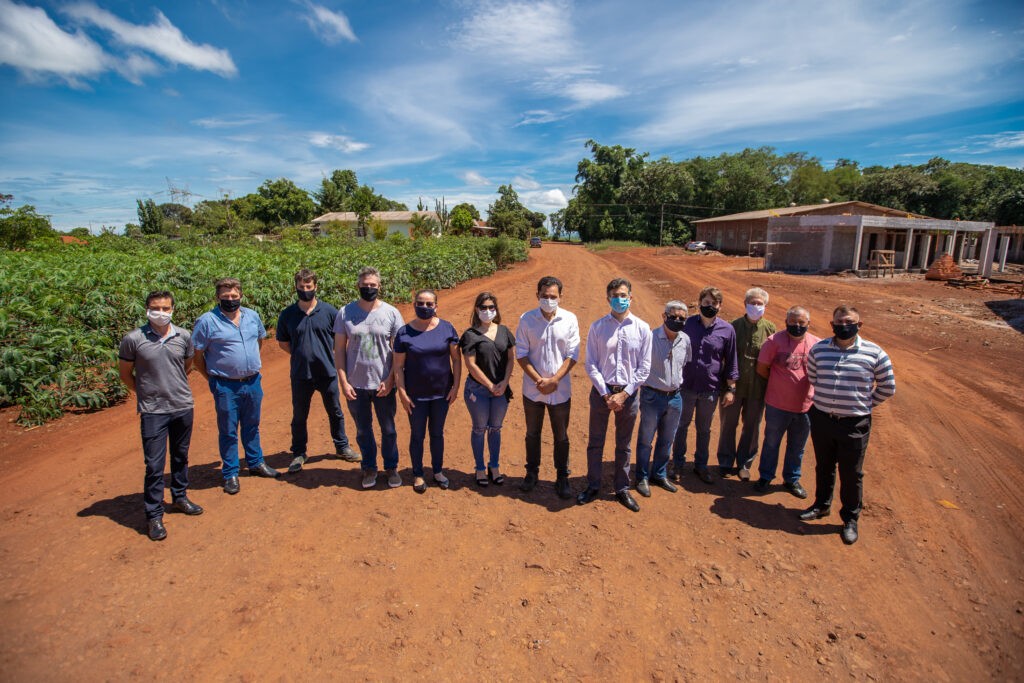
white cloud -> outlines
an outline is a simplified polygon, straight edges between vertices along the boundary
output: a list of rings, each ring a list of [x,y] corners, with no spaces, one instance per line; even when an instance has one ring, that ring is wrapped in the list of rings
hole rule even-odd
[[[369,143],[359,142],[351,139],[350,137],[342,135],[335,135],[319,132],[310,133],[309,140],[311,145],[321,148],[331,148],[339,150],[345,153],[353,153],[365,150],[369,147]]]
[[[69,5],[64,11],[74,18],[110,32],[121,45],[142,49],[162,58],[171,63],[183,65],[198,70],[206,70],[225,77],[236,76],[238,71],[228,51],[208,45],[200,45],[192,42],[158,10],[154,24],[146,25],[131,24],[89,2]]]
[[[463,23],[459,35],[459,46],[474,51],[484,52],[500,60],[509,60],[519,63],[544,64],[561,60],[570,56],[572,51],[571,39],[572,29],[567,5],[562,2],[482,2],[474,14]]]
[[[520,176],[515,176],[512,181],[513,185],[523,190],[536,190],[541,187],[540,183],[531,178]]]
[[[1007,131],[995,134],[969,136],[963,145],[958,147],[954,151],[959,153],[974,154],[985,154],[993,152],[1024,148],[1024,131]]]
[[[243,115],[232,117],[210,117],[198,119],[191,121],[192,124],[208,129],[231,128],[262,124],[278,117],[275,115]]]
[[[491,182],[476,171],[467,171],[462,174],[461,177],[466,184],[473,185],[491,185]]]
[[[587,106],[608,100],[623,97],[627,92],[617,86],[588,80],[568,84],[565,89],[566,94],[573,99],[581,106]]]
[[[568,114],[559,114],[546,110],[531,110],[523,113],[520,120],[516,125],[517,126],[544,124],[557,121],[565,118]]]
[[[109,61],[102,48],[87,36],[79,31],[68,33],[57,26],[43,9],[26,6],[5,0],[0,0],[0,63],[11,65],[29,79],[40,79],[52,74],[73,85],[79,85],[79,78],[95,76],[109,68]]]
[[[522,203],[533,210],[547,212],[554,211],[566,207],[568,203],[565,195],[561,189],[556,188],[544,191],[525,192],[520,195]]]
[[[343,13],[333,11],[321,5],[316,4],[307,0],[300,3],[307,9],[307,13],[303,15],[303,19],[314,33],[324,42],[328,44],[336,44],[342,41],[359,42],[348,19]]]

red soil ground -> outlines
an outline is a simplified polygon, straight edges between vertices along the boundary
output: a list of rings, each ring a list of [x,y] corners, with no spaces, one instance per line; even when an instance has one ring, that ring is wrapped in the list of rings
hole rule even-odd
[[[860,543],[848,548],[840,542],[838,517],[807,525],[795,518],[805,503],[780,490],[761,496],[733,478],[706,487],[690,475],[679,494],[656,491],[634,515],[609,497],[582,508],[554,496],[549,435],[545,435],[542,483],[530,496],[517,491],[525,457],[518,371],[512,382],[517,394],[504,428],[503,465],[511,480],[503,487],[474,487],[468,417],[460,398],[448,418],[446,462],[454,489],[413,493],[406,449],[408,423],[398,416],[405,487],[361,491],[357,466],[333,459],[323,412],[313,406],[310,452],[317,454],[302,472],[276,481],[244,477],[238,497],[221,493],[214,412],[206,385],[195,375],[196,419],[191,458],[192,498],[207,509],[201,517],[167,514],[168,540],[153,544],[144,535],[141,450],[134,404],[65,418],[35,430],[20,430],[8,411],[0,429],[0,677],[4,680],[182,679],[186,680],[407,679],[853,679],[1007,680],[1024,678],[1024,408],[1024,338],[984,304],[994,296],[913,278],[878,280],[748,272],[745,259],[638,250],[596,255],[574,246],[544,245],[525,264],[441,294],[441,315],[464,327],[476,292],[486,288],[499,294],[506,323],[535,304],[535,282],[551,273],[565,281],[564,306],[578,314],[583,330],[606,311],[604,284],[620,274],[634,281],[634,313],[657,322],[664,301],[675,297],[693,303],[701,286],[714,283],[725,292],[725,317],[741,315],[743,291],[756,284],[771,292],[767,316],[778,322],[795,302],[812,309],[812,331],[825,337],[830,310],[841,301],[860,307],[866,336],[888,350],[896,367],[898,395],[878,409],[867,459]],[[264,350],[263,446],[273,467],[287,466],[290,413],[287,358],[271,342]],[[579,365],[573,374],[572,460],[577,491],[585,471],[588,379]],[[808,443],[804,482],[813,493],[814,453]]]

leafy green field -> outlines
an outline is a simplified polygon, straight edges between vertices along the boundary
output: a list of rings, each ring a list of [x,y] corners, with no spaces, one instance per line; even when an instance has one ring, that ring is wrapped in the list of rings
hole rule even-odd
[[[191,329],[196,318],[213,306],[213,282],[220,277],[238,277],[243,285],[243,304],[258,311],[268,328],[276,323],[277,314],[294,299],[293,275],[299,268],[309,267],[319,274],[321,298],[337,306],[356,298],[356,273],[363,265],[375,266],[382,274],[384,299],[408,302],[415,288],[449,288],[466,279],[488,275],[507,264],[527,259],[526,243],[514,239],[446,238],[423,240],[392,239],[371,243],[339,243],[327,239],[303,242],[252,243],[241,246],[191,246],[173,242],[145,243],[118,237],[85,247],[71,245],[42,251],[0,252],[0,407],[19,405],[21,424],[37,424],[57,417],[69,409],[98,409],[125,397],[116,368],[118,342],[127,331],[145,321],[145,295],[155,289],[169,289],[176,296],[175,324]]]

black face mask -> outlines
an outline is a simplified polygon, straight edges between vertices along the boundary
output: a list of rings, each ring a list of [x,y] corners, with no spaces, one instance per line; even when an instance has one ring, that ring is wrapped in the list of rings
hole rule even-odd
[[[677,333],[682,331],[685,325],[685,321],[678,321],[673,317],[669,317],[665,319],[665,324],[666,328],[672,331]]]
[[[359,288],[360,297],[365,301],[371,302],[377,299],[379,292],[379,288],[375,287],[368,287],[364,286]]]
[[[316,294],[316,290],[306,290],[296,289],[296,292],[299,299],[304,302],[308,302],[313,300]]]
[[[848,340],[856,336],[859,330],[859,323],[854,323],[838,325],[833,323],[832,328],[835,337],[840,340]]]
[[[219,306],[223,312],[230,313],[237,311],[240,307],[241,304],[240,299],[219,299]]]
[[[786,329],[789,334],[794,337],[801,337],[805,335],[808,329],[808,326],[795,325],[791,325],[787,324]]]
[[[718,309],[712,306],[708,306],[702,305],[700,307],[700,311],[703,316],[710,319],[716,317],[718,312]]]

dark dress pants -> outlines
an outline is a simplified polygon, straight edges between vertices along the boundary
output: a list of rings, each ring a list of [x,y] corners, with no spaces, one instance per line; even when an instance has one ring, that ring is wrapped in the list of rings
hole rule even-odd
[[[603,453],[610,416],[614,416],[615,432],[615,459],[614,490],[617,492],[629,490],[629,473],[631,462],[631,449],[630,444],[639,409],[635,393],[629,396],[619,412],[613,412],[607,405],[604,398],[593,387],[589,395],[590,412],[589,423],[589,436],[587,450],[588,472],[588,488],[599,489],[601,484],[603,461]]]
[[[571,398],[563,403],[553,404],[532,401],[524,396],[523,400],[526,434],[525,438],[526,460],[526,472],[538,475],[541,462],[541,434],[545,412],[548,414],[554,442],[553,454],[556,473],[559,477],[569,475],[569,451],[570,445],[567,430],[571,405]]]
[[[840,515],[844,522],[858,519],[862,506],[862,494],[863,464],[869,438],[871,423],[871,415],[835,418],[812,406],[809,412],[811,427],[811,435],[816,457],[816,484],[815,507],[831,508],[837,468],[839,473],[841,509]]]
[[[144,505],[147,519],[157,519],[163,516],[164,469],[169,444],[171,459],[171,483],[172,501],[186,496],[188,481],[188,454],[193,425],[193,408],[182,411],[168,414],[144,413],[140,415],[140,422],[143,451],[146,469],[144,481]]]
[[[324,377],[308,379],[299,379],[292,377],[291,382],[293,416],[291,424],[292,443],[291,452],[295,455],[305,455],[308,441],[307,423],[313,394],[319,392],[329,420],[331,437],[337,453],[350,445],[345,430],[345,419],[340,403],[340,391],[337,377]]]

